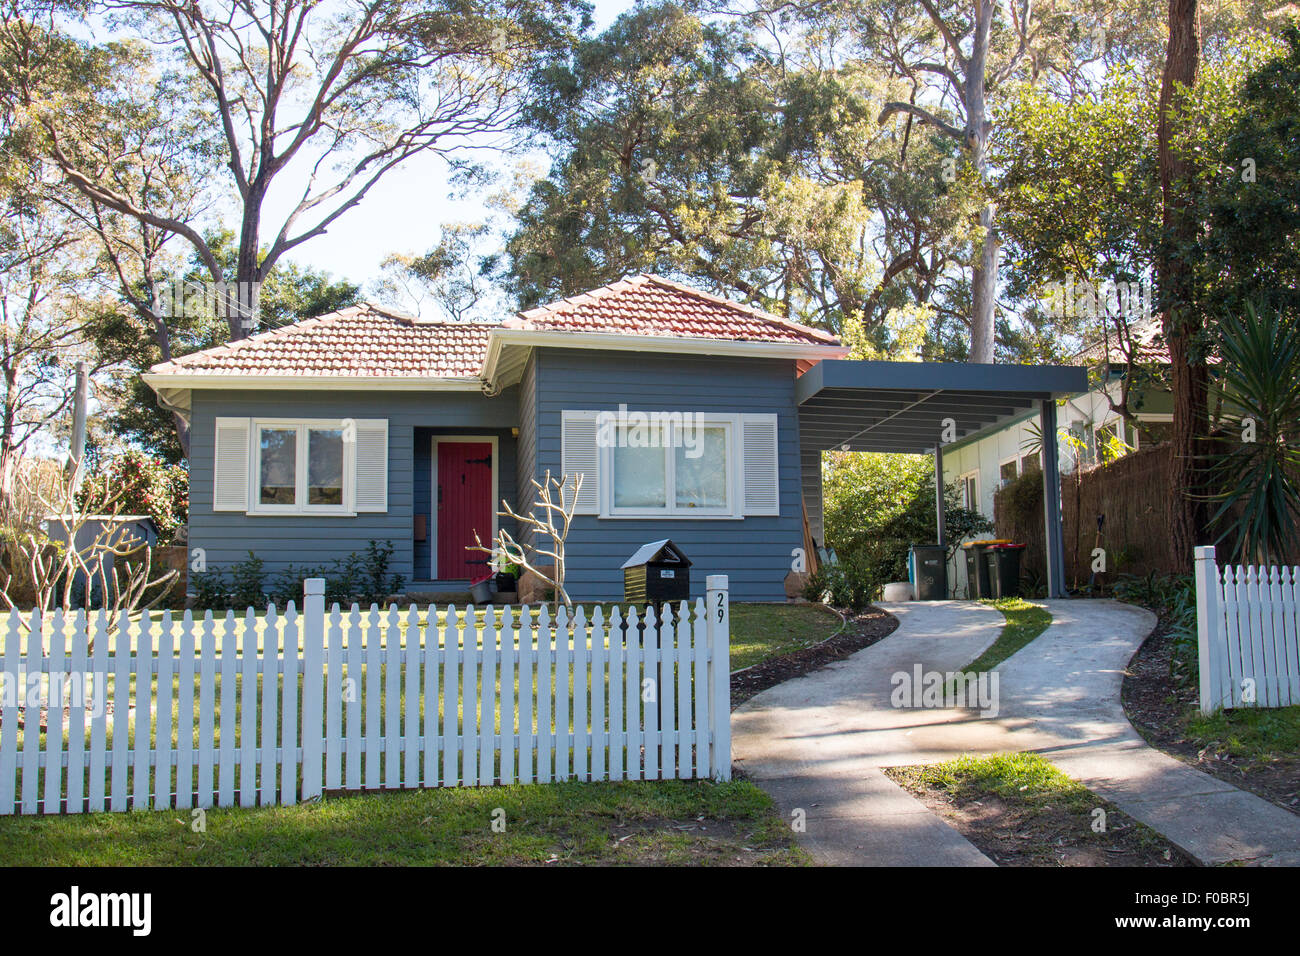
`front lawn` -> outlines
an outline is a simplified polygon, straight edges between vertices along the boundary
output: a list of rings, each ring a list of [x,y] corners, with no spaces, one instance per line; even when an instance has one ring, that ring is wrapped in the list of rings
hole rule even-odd
[[[733,671],[804,649],[827,639],[841,629],[842,621],[837,613],[821,605],[811,604],[734,604],[731,608],[730,666]]]
[[[205,832],[194,832],[190,811],[135,812],[53,817],[0,817],[0,865],[83,866],[262,865],[804,865],[810,862],[765,793],[749,782],[661,781],[656,782],[576,783],[480,788],[414,790],[342,796],[298,806],[206,811]]]

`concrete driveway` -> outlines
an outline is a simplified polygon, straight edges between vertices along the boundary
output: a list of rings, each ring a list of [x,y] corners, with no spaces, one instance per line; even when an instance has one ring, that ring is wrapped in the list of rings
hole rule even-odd
[[[962,753],[1036,751],[1135,818],[1151,826],[1205,863],[1239,861],[1287,865],[1300,863],[1300,819],[1266,801],[1220,782],[1146,746],[1125,719],[1119,697],[1125,666],[1155,624],[1154,616],[1142,609],[1112,601],[1043,601],[1054,617],[1049,630],[998,667],[998,714],[991,717],[966,709],[911,709],[892,706],[896,674],[960,671],[998,637],[1004,620],[998,611],[973,602],[936,602],[881,605],[901,621],[893,635],[845,660],[760,693],[733,713],[733,752],[736,765],[772,795],[788,818],[805,821],[803,840],[818,862],[835,865],[992,865],[977,849],[880,772],[881,767],[944,761]]]

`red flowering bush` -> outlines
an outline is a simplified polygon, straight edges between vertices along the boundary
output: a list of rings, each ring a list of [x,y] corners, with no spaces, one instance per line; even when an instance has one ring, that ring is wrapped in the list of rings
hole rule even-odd
[[[143,514],[151,517],[159,532],[159,544],[170,544],[184,529],[188,520],[188,471],[180,465],[168,465],[136,449],[128,449],[119,456],[102,464],[93,475],[88,476],[82,494],[87,494],[90,487],[106,483],[112,493],[125,488],[119,509],[122,514]]]

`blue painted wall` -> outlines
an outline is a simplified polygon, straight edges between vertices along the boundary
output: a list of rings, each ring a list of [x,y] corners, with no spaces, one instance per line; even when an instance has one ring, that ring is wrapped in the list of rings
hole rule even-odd
[[[623,594],[622,564],[642,543],[670,537],[694,563],[691,570],[692,592],[702,594],[707,574],[727,573],[734,601],[784,601],[784,580],[791,568],[791,550],[802,546],[799,437],[794,390],[796,373],[793,361],[721,358],[704,356],[538,349],[535,361],[537,424],[534,474],[561,474],[561,412],[567,409],[617,410],[621,401],[632,410],[732,413],[775,413],[778,417],[780,515],[729,520],[602,519],[589,515],[577,516],[568,540],[569,561],[566,585],[575,600],[618,600]]]
[[[415,569],[413,518],[417,493],[416,429],[488,433],[494,431],[503,436],[502,454],[510,459],[500,478],[505,493],[513,494],[514,452],[509,430],[517,424],[518,398],[515,388],[489,399],[476,392],[369,392],[337,390],[324,392],[195,390],[193,397],[190,467],[191,473],[189,547],[204,547],[209,567],[227,567],[253,551],[264,559],[272,572],[288,565],[322,565],[355,551],[363,551],[370,540],[391,540],[396,548],[391,569],[411,582]],[[290,516],[253,516],[212,510],[214,421],[219,417],[388,418],[389,424],[388,513],[361,514],[354,517]],[[428,502],[428,468],[424,470],[423,501]]]

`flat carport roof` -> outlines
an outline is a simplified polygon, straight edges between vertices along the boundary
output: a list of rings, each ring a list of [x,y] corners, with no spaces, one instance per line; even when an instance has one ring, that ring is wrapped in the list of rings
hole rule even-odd
[[[1040,407],[1041,401],[1062,399],[1088,390],[1086,368],[1063,366],[982,365],[949,363],[825,360],[806,371],[795,383],[802,446],[824,450],[847,446],[852,451],[931,453],[937,444],[947,444],[1011,421]]]
[[[821,361],[803,373],[796,382],[801,447],[812,452],[839,448],[853,451],[933,454],[935,459],[935,494],[943,501],[943,446],[989,429],[995,429],[1037,408],[1042,436],[1053,436],[1057,433],[1056,401],[1087,391],[1087,371],[1084,367],[869,361],[833,359]],[[1049,596],[1064,597],[1064,562],[1060,502],[1058,447],[1054,440],[1043,443],[1044,499]],[[943,509],[938,507],[938,543],[946,544]]]

